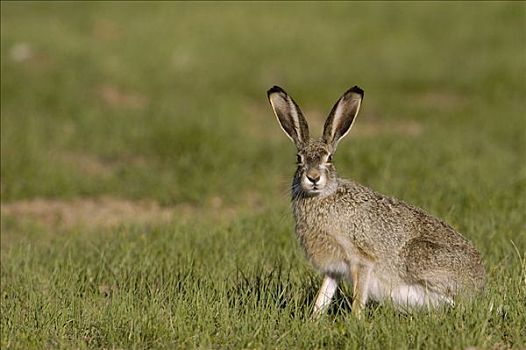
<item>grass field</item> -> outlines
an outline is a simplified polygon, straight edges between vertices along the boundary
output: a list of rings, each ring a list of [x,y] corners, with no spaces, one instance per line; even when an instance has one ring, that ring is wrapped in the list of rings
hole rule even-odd
[[[235,349],[242,348],[489,349],[526,348],[526,4],[522,2],[480,3],[102,3],[18,3],[1,1],[1,349],[102,348],[194,348]],[[279,128],[266,99],[266,90],[274,84],[284,87],[302,107],[314,133],[319,133],[327,112],[343,91],[356,83],[365,90],[363,109],[349,137],[341,143],[334,160],[341,175],[419,206],[449,222],[477,245],[484,258],[489,279],[484,294],[472,303],[433,313],[400,314],[388,305],[369,305],[363,320],[350,315],[350,286],[342,287],[328,315],[316,322],[308,319],[321,277],[309,267],[294,237],[288,190],[294,169],[295,149]]]

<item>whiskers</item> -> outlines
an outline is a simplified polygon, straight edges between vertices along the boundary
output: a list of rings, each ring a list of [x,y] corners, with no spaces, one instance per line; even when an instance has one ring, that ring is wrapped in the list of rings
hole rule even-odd
[[[282,186],[282,188],[280,191],[280,197],[283,199],[290,200],[291,194],[291,188],[289,184],[286,185],[288,186]]]
[[[285,179],[280,179],[280,196],[285,200],[290,201],[306,195],[305,191],[302,187],[299,179],[292,178],[292,184],[290,184],[290,178]]]
[[[293,201],[294,200],[303,197],[304,197],[308,194],[307,193],[303,188],[299,182],[294,182],[292,185],[291,192]]]

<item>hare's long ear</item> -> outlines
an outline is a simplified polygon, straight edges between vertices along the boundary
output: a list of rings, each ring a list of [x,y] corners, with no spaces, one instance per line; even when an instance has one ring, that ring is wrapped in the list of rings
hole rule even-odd
[[[322,140],[330,146],[334,152],[338,143],[350,130],[356,117],[358,114],[364,94],[363,90],[357,86],[354,86],[344,93],[336,103],[332,109],[325,123]]]
[[[292,139],[295,144],[298,148],[309,141],[309,134],[308,125],[300,109],[294,101],[284,90],[277,86],[273,86],[267,93],[270,102],[281,127],[288,137]]]

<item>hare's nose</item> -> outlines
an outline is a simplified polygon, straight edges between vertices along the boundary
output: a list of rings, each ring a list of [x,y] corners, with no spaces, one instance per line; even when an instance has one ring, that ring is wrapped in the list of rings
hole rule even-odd
[[[320,179],[320,173],[317,171],[312,171],[312,170],[307,173],[307,177],[311,183],[312,182],[314,184],[318,182]]]

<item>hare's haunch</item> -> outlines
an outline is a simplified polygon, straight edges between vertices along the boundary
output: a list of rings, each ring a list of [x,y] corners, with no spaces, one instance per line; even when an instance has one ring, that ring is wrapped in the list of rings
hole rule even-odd
[[[325,123],[322,137],[318,140],[310,140],[308,125],[299,107],[283,89],[275,86],[268,91],[268,96],[274,112],[283,130],[296,146],[298,151],[298,163],[292,184],[292,203],[296,234],[310,261],[325,277],[315,304],[314,313],[319,314],[327,308],[336,290],[339,280],[349,280],[353,286],[353,313],[359,313],[369,298],[378,301],[389,300],[401,310],[452,304],[456,297],[473,295],[483,288],[485,277],[484,267],[479,254],[473,245],[449,225],[419,209],[403,202],[378,193],[353,181],[338,178],[332,160],[337,144],[350,130],[360,109],[364,93],[357,85],[345,92],[332,109]]]

